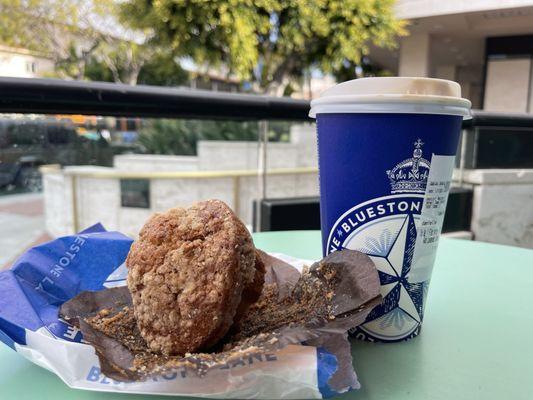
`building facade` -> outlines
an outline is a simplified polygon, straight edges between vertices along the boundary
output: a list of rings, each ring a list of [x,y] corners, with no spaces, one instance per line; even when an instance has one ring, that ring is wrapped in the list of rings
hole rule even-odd
[[[370,57],[374,63],[400,76],[424,76],[456,80],[462,85],[463,95],[472,101],[473,107],[489,111],[504,112],[533,113],[533,0],[449,0],[445,1],[433,0],[398,0],[396,7],[396,15],[400,18],[409,20],[409,36],[401,39],[398,49],[392,51],[376,48],[371,49]]]
[[[0,45],[0,76],[9,77],[33,78],[42,77],[54,72],[54,61],[40,54],[21,48],[16,48]]]

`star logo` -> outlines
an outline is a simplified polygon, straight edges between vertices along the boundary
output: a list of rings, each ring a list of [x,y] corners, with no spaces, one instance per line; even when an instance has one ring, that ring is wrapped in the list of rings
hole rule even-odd
[[[384,228],[378,237],[367,237],[363,247],[357,249],[370,256],[377,268],[381,283],[381,291],[383,298],[382,304],[373,309],[367,318],[367,322],[360,328],[376,337],[387,340],[398,340],[407,336],[414,332],[420,325],[423,313],[423,298],[427,287],[427,283],[410,283],[408,279],[415,246],[417,231],[413,215],[404,215],[400,228],[392,233],[390,229]]]
[[[379,324],[379,328],[384,329],[392,327],[404,336],[410,331],[414,331],[420,323],[423,312],[422,307],[423,283],[410,283],[407,278],[410,271],[416,240],[416,228],[413,216],[407,215],[387,254],[368,254],[377,266],[382,286],[383,303],[374,309],[368,317],[370,330],[374,325]]]
[[[390,194],[366,200],[344,211],[329,230],[329,235],[324,246],[327,254],[342,249],[357,250],[366,254],[373,260],[378,271],[381,285],[382,303],[370,312],[365,323],[350,331],[351,335],[364,340],[393,342],[407,339],[415,336],[419,333],[424,309],[424,302],[429,283],[428,278],[419,272],[427,267],[418,254],[411,273],[417,237],[417,225],[420,220],[423,207],[427,207],[431,198],[426,193],[431,166],[430,161],[424,157],[424,143],[420,137],[412,142],[412,156],[404,159],[385,171],[390,187]],[[370,168],[364,172],[375,178],[375,172]],[[432,232],[432,236],[438,236],[438,232]]]

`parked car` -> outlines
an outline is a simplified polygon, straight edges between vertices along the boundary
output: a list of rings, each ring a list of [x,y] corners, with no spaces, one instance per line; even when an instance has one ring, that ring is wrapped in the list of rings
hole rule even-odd
[[[69,121],[60,121],[53,119],[7,119],[0,119],[0,189],[11,190],[40,191],[42,187],[41,178],[38,168],[42,165],[47,164],[74,165],[112,165],[112,152],[108,143],[101,135],[83,136],[78,134],[76,126]]]

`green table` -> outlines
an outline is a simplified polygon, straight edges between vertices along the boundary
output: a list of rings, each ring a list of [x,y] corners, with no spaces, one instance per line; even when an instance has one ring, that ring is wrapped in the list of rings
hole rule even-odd
[[[531,293],[533,286],[533,251],[524,249],[451,239],[442,239],[429,293],[423,330],[420,336],[408,342],[393,344],[372,344],[353,341],[353,354],[355,366],[362,384],[362,390],[342,395],[339,399],[449,400],[502,399],[516,400],[533,398],[533,390],[530,383],[533,376],[533,300]],[[69,389],[53,374],[32,364],[6,346],[0,346],[0,399],[26,400],[49,399],[59,400],[76,399],[141,399],[149,396],[91,392]],[[256,245],[264,250],[284,253],[297,257],[314,259],[321,257],[319,231],[263,233],[255,235]],[[169,397],[150,397],[155,400]]]

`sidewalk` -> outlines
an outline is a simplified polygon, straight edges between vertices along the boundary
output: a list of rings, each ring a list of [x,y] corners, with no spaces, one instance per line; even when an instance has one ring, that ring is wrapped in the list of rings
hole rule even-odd
[[[0,270],[10,267],[13,261],[28,248],[51,239],[49,235],[45,232],[43,209],[43,197],[40,193],[23,194],[0,196]]]

